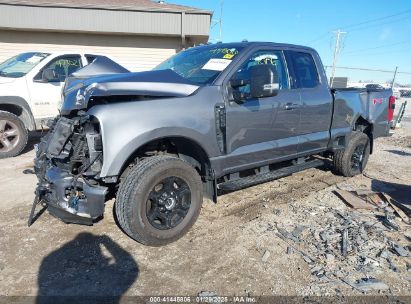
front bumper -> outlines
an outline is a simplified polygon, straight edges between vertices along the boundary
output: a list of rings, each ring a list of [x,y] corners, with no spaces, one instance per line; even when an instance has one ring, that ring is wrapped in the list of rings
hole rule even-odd
[[[83,179],[78,179],[57,167],[51,167],[46,172],[44,180],[40,183],[38,188],[39,194],[39,198],[48,205],[48,209],[50,213],[68,223],[73,223],[91,225],[94,220],[102,216],[104,212],[105,199],[108,189],[106,187],[90,185]]]
[[[104,212],[105,198],[108,191],[107,187],[101,186],[95,181],[80,173],[75,175],[64,167],[70,160],[69,156],[71,152],[67,152],[66,146],[71,147],[70,139],[72,127],[69,120],[60,119],[51,129],[49,133],[45,136],[37,147],[35,163],[34,169],[38,179],[36,192],[38,200],[46,204],[49,212],[63,221],[69,223],[92,225],[94,220],[102,216]],[[60,164],[58,167],[56,163]]]

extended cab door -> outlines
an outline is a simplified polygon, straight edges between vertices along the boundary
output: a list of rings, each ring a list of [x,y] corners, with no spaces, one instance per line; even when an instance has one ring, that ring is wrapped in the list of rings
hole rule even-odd
[[[31,100],[37,117],[40,118],[48,118],[56,116],[58,113],[58,104],[61,98],[61,91],[65,80],[67,76],[81,68],[83,66],[81,56],[79,55],[63,55],[52,60],[42,68],[36,76],[32,79],[27,79],[27,83]],[[46,70],[50,70],[54,76],[52,79],[43,79],[43,72]]]
[[[268,49],[254,51],[233,74],[229,81],[244,80],[246,84],[250,78],[250,67],[257,65],[269,65],[276,70],[279,78],[279,91],[277,96],[258,98],[250,98],[250,88],[248,84],[237,89],[244,97],[243,101],[233,99],[228,102],[226,110],[226,131],[227,161],[225,166],[232,170],[255,166],[263,163],[292,157],[297,154],[298,141],[297,130],[300,117],[300,98],[299,94],[290,89],[290,85],[285,58],[281,50],[268,48]]]
[[[318,55],[314,52],[301,50],[295,51],[291,50],[285,52],[291,76],[291,84],[294,90],[300,94],[302,103],[300,123],[296,132],[298,133],[300,142],[298,149],[299,154],[308,154],[318,152],[326,149],[328,144],[332,115],[332,108],[333,100],[321,62]]]

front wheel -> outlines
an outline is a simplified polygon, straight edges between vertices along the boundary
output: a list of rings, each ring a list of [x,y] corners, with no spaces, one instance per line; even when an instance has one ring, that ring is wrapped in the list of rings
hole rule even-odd
[[[24,148],[26,147],[28,139],[28,132],[23,123],[17,116],[11,113],[3,111],[0,111],[0,159],[3,158],[13,157],[19,155]]]
[[[367,135],[361,132],[354,132],[346,148],[343,150],[335,152],[334,157],[334,167],[337,172],[342,175],[347,177],[351,177],[359,174],[363,172],[367,164],[370,152],[370,146],[369,139]]]
[[[125,178],[121,181],[115,204],[117,218],[120,225],[130,237],[143,244],[153,246],[161,246],[181,238],[194,224],[200,212],[203,199],[202,182],[198,173],[191,165],[180,159],[169,156],[155,156],[140,161],[130,170]]]

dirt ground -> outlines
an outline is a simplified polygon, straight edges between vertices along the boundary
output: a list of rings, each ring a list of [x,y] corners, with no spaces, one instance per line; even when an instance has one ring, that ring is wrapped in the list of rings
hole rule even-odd
[[[334,210],[349,214],[353,212],[332,191],[336,189],[367,189],[387,192],[404,202],[411,204],[411,117],[409,108],[402,128],[395,131],[392,137],[378,139],[364,175],[348,178],[335,175],[323,168],[307,170],[272,182],[220,196],[218,205],[205,200],[199,220],[185,237],[165,247],[155,248],[140,245],[125,235],[117,226],[113,217],[113,200],[108,203],[104,219],[91,227],[65,224],[45,212],[31,227],[27,228],[27,220],[31,206],[35,184],[35,176],[23,174],[24,169],[31,168],[34,155],[32,144],[23,155],[16,158],[0,160],[0,295],[28,296],[45,295],[129,295],[189,295],[194,296],[204,290],[221,296],[246,295],[256,296],[265,295],[362,295],[362,292],[339,279],[319,280],[301,254],[294,250],[288,252],[289,243],[276,233],[276,225],[288,230],[301,224],[314,229],[325,228],[326,220]],[[365,294],[411,296],[411,257],[395,257],[396,271],[384,268],[366,269],[340,269],[348,280],[371,276],[384,282],[390,289],[382,291],[374,290]],[[411,227],[400,222],[400,232],[388,232],[389,237],[406,247],[410,245]],[[308,240],[310,236],[302,234],[301,248],[309,250]],[[375,216],[368,214],[370,218],[375,221]]]

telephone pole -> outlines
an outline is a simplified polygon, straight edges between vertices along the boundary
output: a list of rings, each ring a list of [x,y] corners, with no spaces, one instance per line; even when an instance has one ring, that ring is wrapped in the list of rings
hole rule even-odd
[[[223,12],[223,8],[224,0],[221,0],[220,5],[220,10],[219,27],[219,41],[222,42],[222,22]]]
[[[333,58],[332,72],[331,76],[330,87],[332,88],[335,75],[335,74],[337,59],[341,49],[341,41],[342,35],[347,33],[348,32],[344,32],[339,29],[333,33],[336,35],[336,40]]]
[[[220,14],[219,19],[215,19],[211,20],[211,26],[210,31],[217,25],[219,25],[219,30],[218,39],[216,38],[211,38],[210,37],[209,42],[215,41],[218,42],[222,42],[222,30],[223,20],[222,18],[223,14],[223,10],[224,0],[220,0]]]

